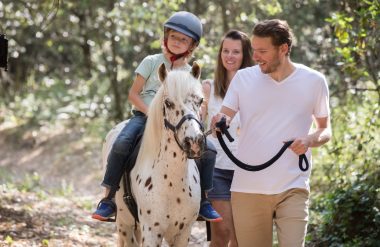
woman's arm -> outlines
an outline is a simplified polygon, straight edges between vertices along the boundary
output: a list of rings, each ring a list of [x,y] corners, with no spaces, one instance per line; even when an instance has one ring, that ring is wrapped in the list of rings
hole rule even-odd
[[[201,120],[204,124],[206,120],[207,119],[208,111],[208,104],[210,96],[211,86],[210,81],[208,80],[204,80],[202,83],[202,85],[204,97],[201,107]]]

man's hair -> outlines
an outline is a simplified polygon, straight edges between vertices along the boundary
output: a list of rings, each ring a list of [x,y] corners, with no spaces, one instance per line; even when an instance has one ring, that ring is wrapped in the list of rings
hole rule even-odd
[[[289,55],[291,50],[293,38],[293,34],[288,24],[285,20],[273,19],[269,20],[265,20],[255,25],[252,32],[253,35],[259,37],[270,37],[274,46],[279,46],[283,44],[287,44],[289,49],[288,48],[288,53],[285,55]]]

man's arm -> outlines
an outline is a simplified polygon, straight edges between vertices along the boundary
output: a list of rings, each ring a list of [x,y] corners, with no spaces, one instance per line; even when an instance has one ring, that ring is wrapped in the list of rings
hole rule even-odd
[[[331,139],[332,133],[330,123],[330,119],[329,117],[326,117],[322,118],[315,118],[316,130],[312,133],[309,134],[305,137],[303,137],[295,139],[291,146],[289,148],[298,155],[304,154],[309,149],[307,148],[317,147],[321,146],[327,142]]]

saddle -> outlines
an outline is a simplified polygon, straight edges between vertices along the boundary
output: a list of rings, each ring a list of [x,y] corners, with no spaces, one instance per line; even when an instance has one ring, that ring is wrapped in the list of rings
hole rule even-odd
[[[140,149],[142,138],[143,133],[142,133],[137,136],[135,144],[133,149],[125,165],[126,169],[122,178],[123,182],[124,191],[123,192],[123,200],[124,202],[127,206],[130,212],[136,221],[139,222],[138,213],[138,209],[136,201],[134,197],[133,196],[131,186],[131,179],[130,174],[135,165],[138,154]]]

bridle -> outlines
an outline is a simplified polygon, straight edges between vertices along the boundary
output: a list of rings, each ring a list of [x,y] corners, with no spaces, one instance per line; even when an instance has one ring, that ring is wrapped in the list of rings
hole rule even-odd
[[[194,114],[187,114],[183,116],[182,117],[176,125],[171,124],[167,119],[166,114],[165,105],[163,102],[163,111],[164,125],[166,129],[170,129],[173,133],[175,139],[178,145],[183,152],[186,153],[188,159],[199,159],[203,152],[203,150],[202,150],[200,155],[198,156],[194,156],[189,153],[184,147],[179,140],[178,136],[178,132],[181,127],[185,122],[186,121],[195,120],[196,122],[199,126],[202,133],[203,138],[203,142],[204,142],[206,146],[206,136],[204,132],[204,125],[198,120]],[[166,97],[164,93],[164,95],[163,100],[164,102]]]
[[[191,159],[195,159],[200,158],[201,154],[198,158],[198,156],[193,156],[186,151],[186,150],[180,142],[178,136],[178,131],[181,127],[185,121],[190,120],[195,120],[198,124],[201,130],[204,141],[205,144],[206,142],[206,137],[204,134],[204,128],[202,123],[192,114],[185,114],[176,125],[171,124],[166,118],[164,115],[164,126],[172,131],[176,141],[181,150],[186,153],[188,158]]]

